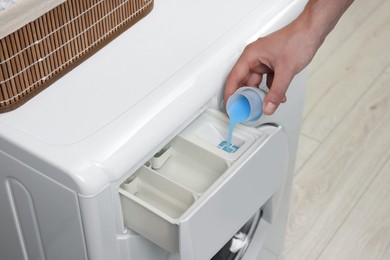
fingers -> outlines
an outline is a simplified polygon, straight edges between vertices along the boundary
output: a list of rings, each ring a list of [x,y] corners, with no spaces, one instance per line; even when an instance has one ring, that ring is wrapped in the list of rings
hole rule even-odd
[[[266,79],[266,84],[269,90],[271,88],[273,81],[274,77],[274,73],[268,73]],[[285,103],[287,100],[286,96],[284,96],[282,100],[282,103]]]
[[[262,74],[254,73],[250,73],[248,76],[248,78],[245,84],[246,86],[257,87],[258,87],[262,80],[263,76]]]
[[[261,83],[263,77],[263,73],[267,73],[267,85],[269,86],[270,90],[264,99],[263,110],[265,114],[269,115],[273,114],[281,103],[285,103],[287,99],[285,95],[289,85],[294,77],[294,73],[288,71],[288,66],[284,66],[280,69],[275,68],[275,72],[270,73],[270,69],[263,64],[259,64],[253,68],[250,67],[247,62],[239,59],[228,76],[225,89],[225,95],[224,99],[225,103],[230,96],[239,88],[245,85],[256,87]]]
[[[268,88],[271,88],[273,81],[274,77],[274,73],[272,72],[273,73],[268,73],[267,76],[266,80],[266,84]]]
[[[270,90],[264,99],[263,110],[265,114],[269,115],[273,114],[280,104],[286,102],[286,91],[294,75],[294,64],[289,61],[288,56],[282,54],[278,52],[272,52],[266,51],[275,46],[274,44],[270,45],[268,40],[260,39],[255,42],[247,46],[230,73],[226,82],[224,99],[225,103],[232,94],[239,88],[245,85],[247,86],[258,87],[263,78],[263,74],[267,74],[267,84]]]
[[[240,87],[243,86],[244,82],[247,80],[249,72],[250,72],[249,67],[247,64],[238,60],[237,62],[228,76],[226,83],[225,89],[224,100],[226,104],[227,99]]]
[[[263,103],[263,110],[265,114],[269,115],[273,114],[280,104],[286,102],[286,99],[287,100],[285,95],[288,88],[295,74],[285,69],[281,72],[280,70],[276,70],[272,82],[269,93],[266,96]]]
[[[243,86],[247,86],[258,87],[261,82],[263,78],[263,74],[270,72],[269,68],[263,64],[256,64],[253,62],[246,60],[244,60],[245,56],[239,59],[228,76],[226,83],[225,90],[224,101],[225,99],[225,103],[229,97],[239,88]]]
[[[286,102],[286,92],[295,74],[300,72],[312,59],[319,45],[315,44],[302,42],[302,39],[306,39],[306,32],[302,30],[300,23],[292,23],[287,26],[253,42],[246,47],[233,69],[228,78],[225,89],[225,100],[239,88],[244,85],[254,86],[258,86],[262,79],[262,74],[267,74],[267,85],[270,89],[263,102],[263,110],[264,114],[270,115],[274,113],[281,103]]]

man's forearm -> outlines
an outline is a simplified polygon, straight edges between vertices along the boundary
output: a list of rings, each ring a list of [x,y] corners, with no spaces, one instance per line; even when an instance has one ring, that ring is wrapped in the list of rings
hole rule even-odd
[[[306,32],[310,38],[316,41],[315,43],[317,48],[322,44],[326,37],[332,30],[342,15],[352,3],[354,0],[309,0],[304,10],[298,18],[293,22],[302,27]]]

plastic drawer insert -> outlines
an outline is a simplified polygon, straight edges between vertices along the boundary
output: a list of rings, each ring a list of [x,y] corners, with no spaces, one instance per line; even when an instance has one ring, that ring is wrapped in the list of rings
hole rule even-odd
[[[220,144],[226,139],[229,121],[223,113],[210,109],[199,117],[140,168],[132,174],[119,188],[123,215],[126,226],[170,252],[179,252],[183,259],[208,259],[253,215],[277,190],[281,184],[288,162],[287,139],[281,127],[267,126],[258,129],[239,125],[235,130],[232,143],[240,148],[231,154],[220,148]],[[278,158],[278,163],[274,164],[272,158]]]

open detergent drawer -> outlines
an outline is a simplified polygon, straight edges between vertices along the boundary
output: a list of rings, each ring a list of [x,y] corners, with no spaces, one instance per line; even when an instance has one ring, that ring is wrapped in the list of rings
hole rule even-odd
[[[182,259],[210,259],[252,216],[280,187],[288,164],[288,143],[282,127],[268,126],[253,128],[240,125],[235,128],[232,143],[239,148],[234,152],[229,153],[220,148],[227,136],[229,120],[222,112],[209,109],[199,117],[124,182],[119,189],[125,225],[163,248],[173,253],[178,252]]]

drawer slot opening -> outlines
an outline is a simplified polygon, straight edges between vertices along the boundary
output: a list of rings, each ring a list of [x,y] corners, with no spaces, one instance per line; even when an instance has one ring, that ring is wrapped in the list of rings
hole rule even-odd
[[[214,154],[209,152],[194,144],[178,136],[169,146],[169,148],[165,150],[164,154],[161,154],[158,158],[154,157],[151,163],[153,169],[157,172],[176,183],[186,188],[199,195],[207,190],[213,182],[221,176],[223,172],[225,172],[228,167],[228,163],[224,160]],[[161,161],[165,161],[162,164]]]
[[[262,144],[268,142],[269,134],[256,129],[243,126],[238,126],[233,135],[234,144],[239,148],[233,153],[228,153],[217,146],[224,140],[227,131],[229,122],[226,116],[220,112],[212,110],[208,110],[193,122],[125,180],[118,189],[120,195],[124,224],[169,252],[185,254],[186,250],[183,251],[183,241],[191,241],[195,247],[203,248],[208,247],[207,252],[218,246],[216,240],[205,242],[203,233],[214,229],[220,231],[212,233],[212,237],[231,236],[242,223],[249,213],[253,213],[251,207],[258,208],[272,195],[279,181],[282,166],[271,166],[277,175],[266,185],[262,185],[262,180],[268,176],[265,169],[261,171],[255,165],[265,165],[270,168],[269,159],[279,154],[280,150],[267,148],[267,152],[258,149]],[[228,219],[232,225],[225,230],[220,227],[222,219]],[[242,203],[233,207],[229,204],[238,201]],[[205,231],[203,225],[209,226]]]
[[[148,207],[152,207],[162,212],[172,218],[177,218],[193,203],[195,199],[192,193],[159,175],[149,168],[145,167],[141,167],[136,174],[136,177],[129,182],[122,185],[123,190],[127,192],[137,199],[142,204]]]
[[[178,243],[179,239],[178,228],[179,219],[209,187],[228,169],[230,164],[224,159],[200,146],[189,141],[179,135],[154,156],[126,180],[120,187],[122,209],[126,226],[140,233],[163,248],[171,252],[178,252]]]

